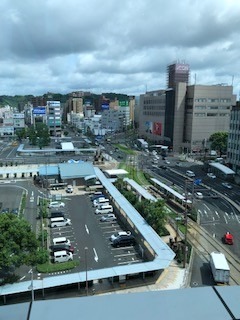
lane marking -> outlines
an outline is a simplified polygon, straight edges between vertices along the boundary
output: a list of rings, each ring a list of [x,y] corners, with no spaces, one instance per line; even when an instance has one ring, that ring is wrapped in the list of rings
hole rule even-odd
[[[94,247],[93,249],[94,253],[94,259],[97,263],[98,261],[98,256],[96,251]]]
[[[85,229],[87,233],[88,234],[89,234],[89,230],[86,224],[85,225]]]

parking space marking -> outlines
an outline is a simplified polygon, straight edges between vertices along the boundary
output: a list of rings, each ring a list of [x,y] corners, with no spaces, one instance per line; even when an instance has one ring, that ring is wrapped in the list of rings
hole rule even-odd
[[[119,262],[118,265],[128,264],[139,263],[143,261],[141,260],[133,260],[135,261],[131,261]]]
[[[113,257],[120,257],[127,256],[136,255],[136,254],[134,251],[133,253],[129,253],[116,255]]]

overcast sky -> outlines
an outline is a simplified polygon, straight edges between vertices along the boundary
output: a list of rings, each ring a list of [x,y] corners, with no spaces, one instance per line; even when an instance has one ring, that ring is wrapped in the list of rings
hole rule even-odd
[[[84,0],[0,0],[1,19],[0,24],[0,74],[1,78],[0,95],[32,94],[41,95],[47,92],[67,93],[78,90],[87,90],[98,94],[104,92],[125,93],[131,95],[138,95],[146,91],[166,88],[166,66],[177,61],[188,63],[191,69],[191,84],[214,84],[225,83],[234,85],[234,92],[239,95],[240,87],[240,0]]]

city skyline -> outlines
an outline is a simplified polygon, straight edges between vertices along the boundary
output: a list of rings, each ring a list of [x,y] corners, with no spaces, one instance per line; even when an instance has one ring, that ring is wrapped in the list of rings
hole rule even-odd
[[[5,1],[0,4],[1,10],[4,14],[1,22],[3,31],[0,43],[0,56],[1,80],[0,95],[23,95],[28,94],[41,95],[47,92],[58,92],[63,94],[75,91],[89,91],[99,94],[103,92],[113,92],[131,95],[138,95],[148,91],[166,88],[166,71],[168,65],[177,62],[190,64],[190,71],[189,84],[202,84],[206,85],[223,84],[233,85],[235,94],[239,95],[240,89],[240,77],[238,73],[240,66],[238,55],[240,44],[237,34],[240,24],[239,16],[240,8],[240,3],[234,0],[192,1],[179,2],[175,0],[169,2],[153,0],[150,6],[147,0],[131,1],[124,0],[118,3],[108,0],[101,7],[97,0],[70,0],[66,3],[61,0],[41,0],[41,6],[29,0],[22,3],[14,0],[9,3]]]

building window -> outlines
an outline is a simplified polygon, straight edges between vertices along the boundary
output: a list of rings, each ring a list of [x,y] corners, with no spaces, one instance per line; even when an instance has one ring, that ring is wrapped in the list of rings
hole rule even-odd
[[[204,113],[194,113],[194,116],[197,117],[204,117],[207,115]]]
[[[210,117],[214,117],[218,116],[218,113],[207,113],[207,116]]]

